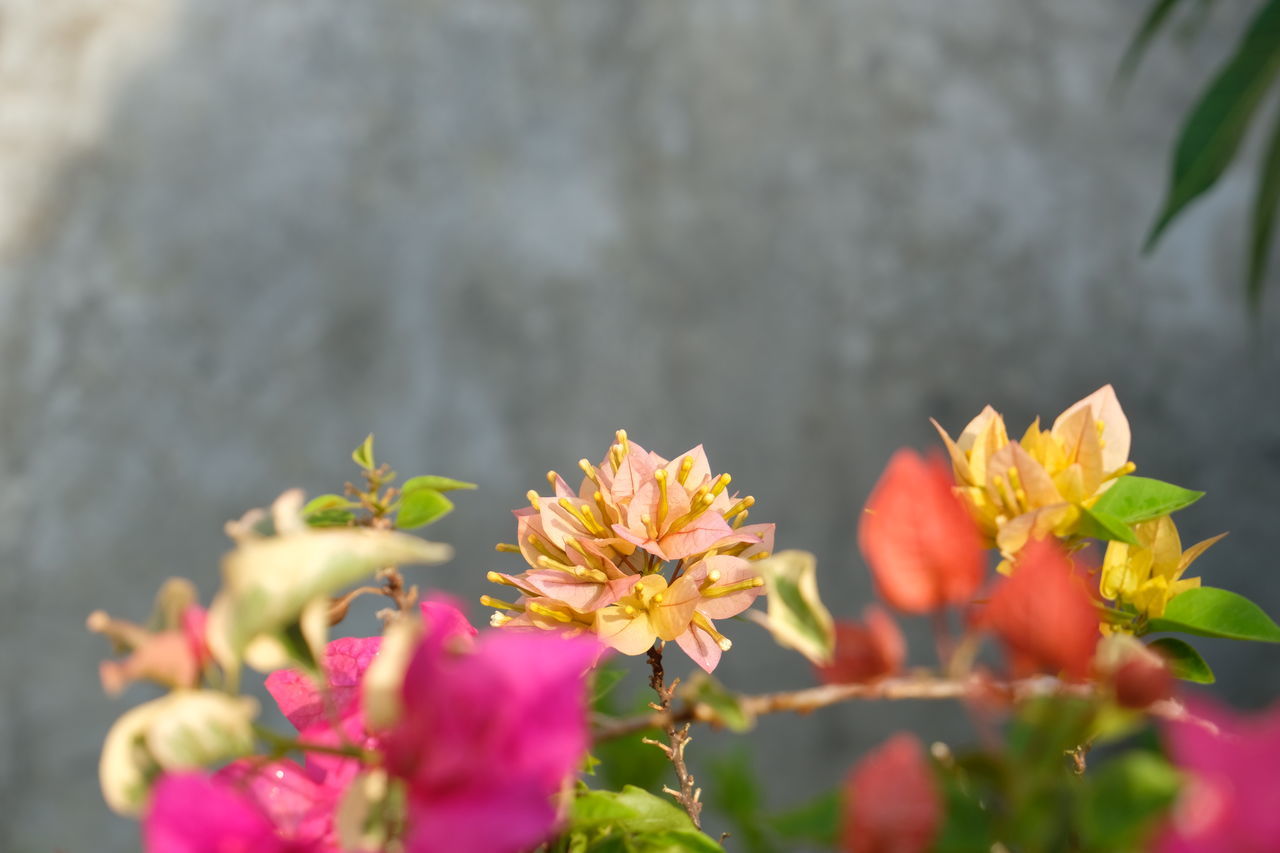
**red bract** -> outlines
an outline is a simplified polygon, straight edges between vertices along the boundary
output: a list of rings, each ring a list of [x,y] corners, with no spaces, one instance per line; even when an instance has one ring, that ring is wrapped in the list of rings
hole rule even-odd
[[[954,495],[947,466],[938,458],[925,459],[910,449],[902,449],[893,456],[869,499],[859,525],[859,546],[871,570],[878,594],[891,606],[905,612],[924,613],[968,601],[981,585],[985,562],[981,536],[967,510]]]
[[[942,804],[932,770],[921,743],[913,734],[899,733],[860,761],[847,779],[844,790],[844,809],[841,836],[841,849],[847,853],[923,853],[931,848],[941,824]]]
[[[1011,575],[997,585],[978,622],[996,633],[1009,651],[1014,670],[1019,676],[1036,672],[1062,673],[1070,679],[1082,679],[1089,675],[1099,635],[1099,616],[1090,595],[1067,555],[1053,539],[1033,540],[1020,553]]]
[[[834,657],[830,665],[815,667],[819,679],[826,684],[867,682],[899,672],[905,658],[906,648],[902,633],[890,615],[882,608],[872,605],[864,610],[864,622],[838,622],[835,627],[836,637]]]

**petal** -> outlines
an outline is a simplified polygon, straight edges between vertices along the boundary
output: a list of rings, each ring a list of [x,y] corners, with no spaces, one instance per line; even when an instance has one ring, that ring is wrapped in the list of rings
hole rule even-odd
[[[1053,431],[1058,432],[1058,426],[1080,409],[1088,409],[1094,421],[1103,423],[1101,457],[1103,468],[1109,473],[1123,466],[1128,459],[1131,441],[1130,427],[1112,386],[1108,384],[1068,408],[1055,420]]]

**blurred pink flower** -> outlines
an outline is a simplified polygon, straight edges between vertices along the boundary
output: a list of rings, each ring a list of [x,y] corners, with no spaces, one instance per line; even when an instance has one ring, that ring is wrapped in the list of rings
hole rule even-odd
[[[167,774],[156,784],[143,825],[144,848],[150,853],[312,853],[323,849],[310,843],[281,838],[274,822],[253,798],[238,790],[230,782],[198,773]]]
[[[509,853],[533,847],[550,835],[557,819],[553,797],[580,764],[589,744],[585,674],[601,650],[595,638],[544,632],[490,632],[479,638],[472,652],[459,651],[430,625],[406,672],[402,693],[404,713],[399,724],[381,739],[388,772],[406,782],[408,791],[408,853],[439,850],[443,838],[453,853]]]
[[[1187,779],[1167,827],[1154,848],[1159,853],[1274,853],[1280,850],[1280,705],[1253,717],[1238,716],[1224,709],[1197,702],[1188,708],[1201,722],[1191,719],[1165,724],[1166,745],[1174,763],[1186,774]],[[1218,728],[1216,733],[1203,720]]]
[[[903,732],[897,734],[859,761],[845,782],[840,849],[846,853],[923,853],[931,849],[942,824],[944,805],[922,743],[915,735]]]

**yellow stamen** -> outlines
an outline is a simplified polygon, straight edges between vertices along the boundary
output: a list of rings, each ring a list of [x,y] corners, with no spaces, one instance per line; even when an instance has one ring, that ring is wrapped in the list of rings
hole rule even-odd
[[[494,628],[500,628],[512,621],[512,617],[507,616],[499,611],[496,611],[491,614],[490,621],[490,626]]]
[[[529,610],[538,615],[553,619],[562,623],[568,623],[573,621],[573,617],[566,613],[535,603],[530,603]]]
[[[722,576],[721,572],[718,570],[711,570],[707,575],[707,580],[712,584],[718,583]]]
[[[488,595],[484,595],[479,599],[482,606],[493,608],[499,610],[503,610],[517,612],[523,612],[524,608],[512,603],[501,600]]]
[[[695,625],[710,635],[716,642],[722,651],[728,651],[732,645],[731,641],[718,631],[715,628],[707,617],[699,611],[695,611],[692,620]]]
[[[749,514],[745,509],[733,520],[732,527],[735,529],[740,529],[747,519]]]
[[[551,549],[548,544],[535,534],[531,534],[526,538],[527,543],[544,556],[554,559],[556,555]]]
[[[653,473],[659,489],[659,497],[657,509],[657,525],[660,527],[665,520],[668,513],[667,474],[666,469],[660,469]]]
[[[532,507],[536,510],[540,511],[538,496],[535,491],[531,489],[527,492],[526,497]]]
[[[628,437],[625,429],[620,429],[616,431],[615,435],[617,442],[621,447],[624,455],[628,452]]]
[[[682,461],[678,473],[677,478],[679,485],[684,485],[690,473],[694,463],[693,456],[686,456]]]
[[[714,587],[702,590],[702,596],[710,598],[723,596],[746,590],[762,587],[765,582],[761,577],[752,578],[733,584],[726,585],[721,587]]]
[[[602,535],[606,533],[605,529],[599,524],[586,506],[576,506],[570,498],[562,497],[559,501],[560,506],[564,509],[589,532],[595,535]]]
[[[499,552],[514,553],[520,553],[520,549],[518,545],[507,543],[497,543],[495,546],[495,550]]]
[[[1104,481],[1117,478],[1131,474],[1136,470],[1136,464],[1131,461],[1126,463],[1104,477]]]
[[[546,474],[546,478],[550,486],[554,489],[558,478],[557,472],[553,470],[549,470]]]
[[[633,617],[637,615],[638,611],[634,606],[627,604],[629,605],[622,605],[622,610],[624,614],[629,617]]]
[[[770,556],[770,552],[766,551],[763,551],[746,558],[749,561],[756,561],[768,558]]]
[[[602,492],[598,490],[593,493],[593,499],[596,504],[601,516],[602,521],[610,518],[609,508],[607,503],[605,501]]]
[[[586,477],[598,485],[599,481],[597,469],[585,458],[578,460],[578,465]]]
[[[537,560],[538,567],[550,570],[557,570],[576,575],[577,571],[577,567],[562,562],[551,558],[544,555],[539,557]]]
[[[755,504],[755,500],[753,496],[746,496],[733,505],[724,515],[725,520],[728,521],[740,513],[744,513]]]
[[[731,475],[727,473],[723,473],[713,484],[710,491],[712,495],[717,496],[724,492],[730,483],[732,479]]]
[[[641,521],[649,537],[656,540],[658,537],[658,531],[651,518],[647,513],[641,515]]]

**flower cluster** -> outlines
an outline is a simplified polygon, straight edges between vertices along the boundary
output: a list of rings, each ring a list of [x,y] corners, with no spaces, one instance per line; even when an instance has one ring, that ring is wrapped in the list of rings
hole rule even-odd
[[[450,849],[472,853],[511,853],[545,839],[557,819],[553,797],[584,756],[588,744],[584,676],[599,650],[589,638],[493,634],[478,637],[457,608],[437,601],[421,605],[425,626],[404,671],[394,724],[375,725],[370,704],[378,700],[368,675],[385,645],[382,637],[338,639],[326,646],[322,684],[295,669],[272,672],[265,684],[307,748],[305,763],[284,759],[242,758],[211,774],[181,772],[164,775],[153,792],[143,828],[149,851],[252,850],[324,853],[380,846],[396,838],[406,851],[437,850],[439,838],[450,838]],[[501,815],[501,820],[479,820],[485,814]]]
[[[714,623],[741,613],[762,593],[764,582],[751,563],[768,556],[773,548],[774,524],[745,524],[753,499],[729,494],[730,474],[713,475],[701,445],[671,460],[646,450],[620,432],[599,466],[580,459],[584,477],[576,492],[555,471],[548,473],[551,495],[528,494],[529,507],[517,510],[517,543],[499,545],[497,550],[519,553],[531,567],[517,575],[489,572],[488,580],[514,588],[520,594],[513,603],[486,596],[482,602],[497,609],[491,623],[497,627],[519,627],[596,634],[605,644],[627,655],[643,654],[658,640],[677,643],[703,670],[712,671],[731,644]]]

